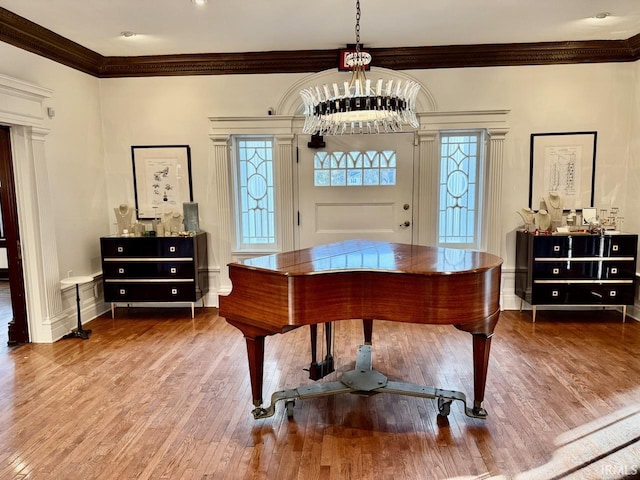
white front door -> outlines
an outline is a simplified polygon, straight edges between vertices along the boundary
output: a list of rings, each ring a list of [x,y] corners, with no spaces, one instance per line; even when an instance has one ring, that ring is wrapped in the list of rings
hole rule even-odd
[[[320,149],[309,148],[310,135],[298,135],[299,162],[297,167],[299,220],[296,242],[297,248],[306,248],[315,245],[356,238],[412,244],[413,221],[414,133],[340,136],[324,136],[325,147]]]

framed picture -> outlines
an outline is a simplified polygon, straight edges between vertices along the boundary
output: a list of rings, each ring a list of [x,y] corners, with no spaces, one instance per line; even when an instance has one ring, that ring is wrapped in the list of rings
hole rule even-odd
[[[191,173],[190,147],[186,145],[170,145],[166,146],[131,146],[133,166],[135,205],[137,218],[142,220],[157,218],[160,214],[171,211],[178,211],[182,213],[183,203],[193,201]]]
[[[593,131],[585,132],[547,133],[531,134],[530,149],[530,170],[529,207],[537,211],[542,196],[548,192],[556,192],[562,195],[564,199],[564,209],[580,209],[584,207],[593,207],[594,201],[594,190],[596,159],[597,132]]]

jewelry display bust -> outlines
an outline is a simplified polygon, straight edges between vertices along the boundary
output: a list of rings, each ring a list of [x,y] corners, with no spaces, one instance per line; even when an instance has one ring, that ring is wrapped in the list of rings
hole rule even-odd
[[[131,231],[132,225],[133,210],[126,204],[120,204],[118,207],[114,208],[118,231],[119,236],[123,234],[125,230]]]
[[[537,226],[540,231],[547,231],[550,229],[552,220],[551,221],[551,217],[547,211],[541,208],[535,216]]]
[[[525,225],[525,229],[528,230],[530,226],[534,223],[535,217],[535,213],[531,208],[525,207],[517,211],[517,212],[521,217]]]
[[[563,196],[559,193],[555,192],[549,192],[543,196],[543,200],[545,207],[551,218],[551,220],[554,224],[559,225],[562,219],[562,216],[564,204],[564,200]]]
[[[178,212],[168,212],[163,214],[163,222],[165,226],[165,235],[177,235],[182,229],[182,215]]]

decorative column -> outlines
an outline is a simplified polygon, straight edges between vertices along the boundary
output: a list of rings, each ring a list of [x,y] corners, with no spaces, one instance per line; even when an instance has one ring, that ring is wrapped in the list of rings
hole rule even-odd
[[[38,234],[42,248],[42,260],[41,265],[47,302],[46,307],[47,314],[45,318],[55,324],[52,319],[58,319],[63,314],[57,246],[55,238],[51,233],[55,231],[54,214],[50,195],[49,178],[45,158],[45,136],[49,131],[39,132],[33,128],[31,134],[34,164],[33,162],[35,184],[38,197],[37,214]],[[52,340],[68,330],[68,325],[54,325],[58,328],[52,328]]]
[[[277,222],[280,233],[279,238],[280,242],[279,251],[289,251],[294,249],[294,229],[297,222],[295,218],[294,197],[293,188],[294,184],[293,167],[293,144],[296,137],[292,134],[284,135],[280,134],[275,136],[276,155],[276,196],[278,217]]]
[[[509,129],[493,129],[491,128],[487,130],[489,138],[487,167],[486,198],[487,199],[485,212],[487,220],[487,227],[485,231],[487,236],[486,249],[487,252],[495,255],[501,256],[502,240],[503,235],[502,220],[502,184],[504,157],[504,141]]]
[[[229,177],[231,159],[230,154],[229,135],[209,135],[212,142],[210,157],[212,180],[210,184],[215,191],[215,204],[217,208],[217,217],[213,223],[215,227],[211,233],[212,250],[220,272],[218,294],[227,294],[231,292],[231,284],[227,266],[232,260],[231,252],[230,203],[231,193],[230,189],[231,181]]]
[[[11,128],[13,148],[14,170],[17,186],[16,193],[20,223],[20,232],[25,291],[30,293],[26,296],[30,331],[30,340],[35,343],[49,343],[60,337],[62,331],[68,331],[68,326],[63,322],[59,269],[52,208],[46,163],[44,143],[48,130],[22,126],[15,126]]]
[[[434,188],[438,174],[438,145],[437,141],[438,135],[438,131],[418,131],[419,145],[419,158],[418,197],[419,201],[417,215],[413,218],[418,227],[416,243],[422,245],[435,246],[437,242],[436,236],[437,232],[438,207],[437,188]]]

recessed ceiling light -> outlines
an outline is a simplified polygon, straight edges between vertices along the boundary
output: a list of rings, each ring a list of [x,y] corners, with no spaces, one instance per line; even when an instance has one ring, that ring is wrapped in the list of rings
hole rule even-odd
[[[594,18],[599,19],[604,19],[610,16],[612,14],[608,12],[602,12],[595,15],[594,14]]]
[[[122,33],[121,31],[121,36],[128,38],[132,37],[136,35],[136,33],[131,31],[123,31]]]
[[[208,0],[191,0],[192,3],[196,5],[201,6],[206,4]]]

